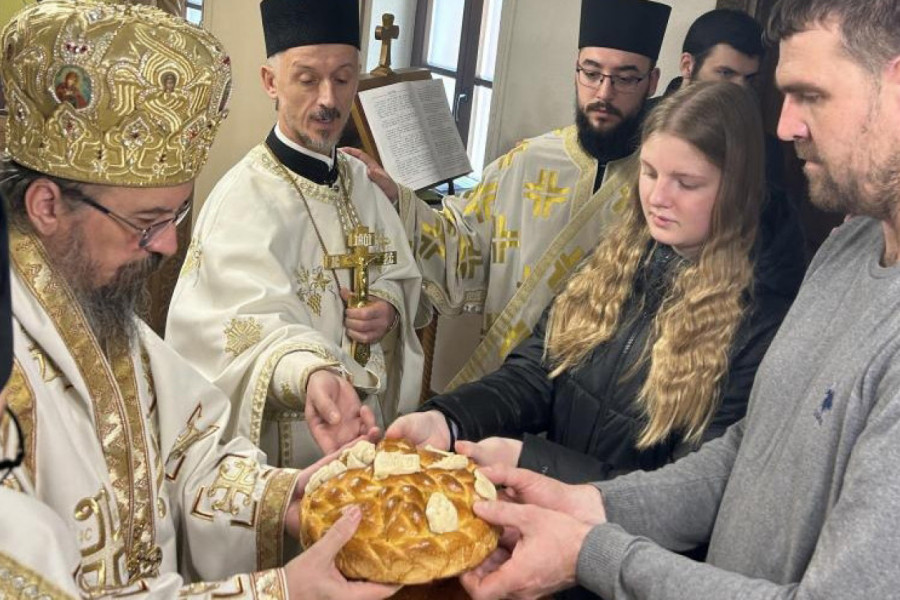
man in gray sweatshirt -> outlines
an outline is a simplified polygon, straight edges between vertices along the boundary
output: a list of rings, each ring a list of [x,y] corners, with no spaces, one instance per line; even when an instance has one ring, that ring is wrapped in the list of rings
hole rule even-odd
[[[769,36],[781,43],[776,82],[786,95],[778,130],[780,138],[794,142],[810,184],[811,201],[823,208],[857,216],[830,236],[813,261],[797,298],[758,371],[746,418],[720,438],[678,462],[651,473],[636,473],[594,486],[566,486],[532,473],[500,468],[484,470],[496,482],[507,486],[518,503],[479,503],[475,511],[490,521],[509,527],[503,546],[486,564],[463,578],[473,598],[532,598],[578,583],[608,599],[875,599],[900,598],[900,212],[900,8],[898,0],[782,0],[769,26]],[[707,563],[697,563],[675,553],[708,540]]]

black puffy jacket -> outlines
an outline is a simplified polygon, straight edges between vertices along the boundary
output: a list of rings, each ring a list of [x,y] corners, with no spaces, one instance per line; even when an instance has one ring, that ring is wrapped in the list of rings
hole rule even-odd
[[[634,290],[625,307],[623,322],[614,338],[594,349],[581,365],[551,380],[543,356],[548,307],[531,336],[519,345],[496,372],[430,400],[421,410],[438,409],[459,425],[459,439],[479,440],[492,435],[525,439],[519,465],[570,483],[602,480],[623,472],[656,469],[693,450],[678,434],[648,449],[638,450],[635,444],[646,420],[634,403],[650,368],[647,360],[635,366],[650,333],[652,321],[682,260],[670,247],[655,245],[652,254],[635,276]],[[704,441],[721,435],[727,427],[744,416],[755,372],[791,302],[781,294],[770,293],[757,283],[758,294],[753,297],[731,349],[729,371],[723,384],[720,405],[704,435]],[[546,437],[535,435],[546,431]]]

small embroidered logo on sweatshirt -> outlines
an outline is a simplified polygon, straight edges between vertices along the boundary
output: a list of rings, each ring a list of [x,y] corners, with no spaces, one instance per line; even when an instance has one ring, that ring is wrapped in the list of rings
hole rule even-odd
[[[834,398],[834,386],[830,386],[826,392],[821,404],[814,413],[814,416],[820,426],[822,425],[825,414],[826,413],[832,410]]]

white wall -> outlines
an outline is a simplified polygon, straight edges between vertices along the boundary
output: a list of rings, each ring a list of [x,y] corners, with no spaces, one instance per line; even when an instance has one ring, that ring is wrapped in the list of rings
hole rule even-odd
[[[234,80],[229,115],[221,127],[215,143],[210,153],[209,162],[197,180],[195,194],[197,210],[193,211],[195,219],[200,207],[219,178],[251,148],[263,140],[275,121],[274,104],[263,91],[259,71],[266,58],[259,5],[258,1],[240,0],[206,0],[204,10],[204,26],[218,37],[231,57]]]
[[[371,0],[371,13],[363,15],[361,34],[361,43],[363,50],[362,60],[365,72],[373,70],[379,62],[382,43],[375,39],[374,30],[382,24],[382,15],[389,12],[395,16],[394,24],[400,28],[400,37],[392,42],[392,59],[391,64],[393,68],[400,68],[409,67],[411,63],[416,12],[416,0]]]
[[[580,0],[504,0],[500,36],[500,50],[497,61],[497,76],[492,106],[492,122],[488,137],[487,158],[491,160],[504,153],[518,141],[572,123],[574,116],[574,68],[577,54],[580,8]],[[660,0],[673,7],[658,64],[661,70],[660,94],[670,79],[677,76],[681,45],[689,26],[698,15],[715,8],[716,0]]]

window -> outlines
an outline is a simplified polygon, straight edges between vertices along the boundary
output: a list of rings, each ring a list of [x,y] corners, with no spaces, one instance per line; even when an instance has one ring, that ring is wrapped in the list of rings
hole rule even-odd
[[[474,170],[474,177],[480,178],[484,162],[499,34],[502,0],[418,0],[416,30],[413,53],[413,65],[426,67],[434,73],[435,77],[443,80],[449,103]]]
[[[187,0],[185,7],[185,17],[190,22],[199,25],[202,23],[203,13],[203,6],[204,0]]]

